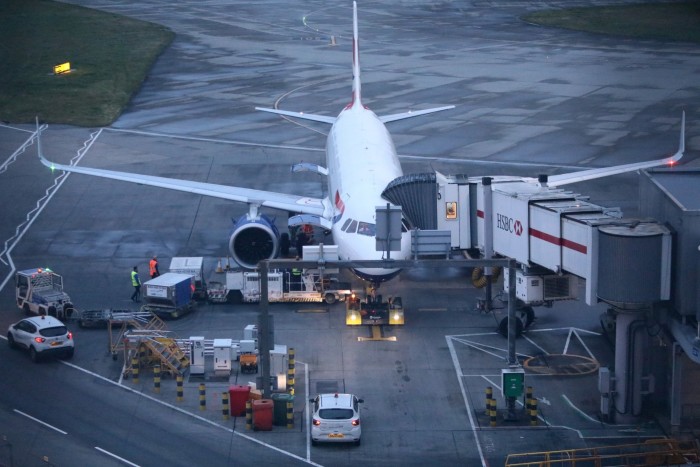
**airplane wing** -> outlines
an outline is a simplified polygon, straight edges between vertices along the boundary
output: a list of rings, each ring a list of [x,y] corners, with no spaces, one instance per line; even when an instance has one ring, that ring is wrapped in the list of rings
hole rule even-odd
[[[41,150],[41,143],[39,138],[38,143],[39,158],[45,166],[63,171],[89,175],[185,192],[274,208],[302,214],[310,214],[323,216],[324,206],[322,199],[288,194],[199,182],[145,175],[53,163],[44,157]]]
[[[449,106],[446,106],[429,109],[415,111],[411,111],[402,113],[383,116],[379,116],[380,122],[386,123],[419,116],[437,112],[451,109],[455,108],[454,104]]]
[[[302,112],[295,112],[269,108],[255,107],[255,110],[267,112],[285,116],[314,121],[331,124],[335,123],[336,117],[325,116],[316,114],[309,114]]]
[[[674,155],[667,158],[638,163],[634,163],[604,168],[599,168],[570,173],[550,176],[547,181],[547,185],[551,187],[555,187],[597,178],[659,166],[666,165],[672,165],[682,158],[685,148],[685,111],[682,115],[679,147],[677,151]]]

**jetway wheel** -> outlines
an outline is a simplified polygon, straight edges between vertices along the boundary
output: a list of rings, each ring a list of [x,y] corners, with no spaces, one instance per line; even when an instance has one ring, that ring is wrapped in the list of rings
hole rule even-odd
[[[508,317],[504,317],[499,324],[498,331],[503,337],[508,338]],[[522,334],[524,327],[522,319],[518,317],[515,317],[516,323],[515,336],[519,338]]]

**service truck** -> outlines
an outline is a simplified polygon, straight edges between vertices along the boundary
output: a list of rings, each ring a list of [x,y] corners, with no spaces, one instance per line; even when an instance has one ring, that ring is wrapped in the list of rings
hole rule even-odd
[[[323,280],[319,274],[313,271],[291,269],[293,270],[276,270],[268,272],[268,302],[324,302],[331,305],[337,301],[343,301],[353,293],[349,283],[339,282],[335,276],[324,275]],[[216,281],[209,281],[208,293],[210,302],[225,302],[229,300],[239,300],[247,303],[260,302],[261,292],[260,273],[251,271],[235,270],[226,272],[226,282]]]
[[[73,314],[74,306],[69,296],[63,289],[63,278],[46,267],[17,271],[15,278],[16,288],[16,302],[18,307],[28,314],[32,313],[40,315],[47,315],[56,317],[62,320],[69,318]]]

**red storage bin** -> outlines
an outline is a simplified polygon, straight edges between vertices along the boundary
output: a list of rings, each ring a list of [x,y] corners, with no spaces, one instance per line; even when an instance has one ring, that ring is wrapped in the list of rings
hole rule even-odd
[[[253,426],[254,430],[267,431],[272,430],[273,420],[273,409],[274,405],[272,399],[262,399],[260,400],[254,400],[252,404]]]
[[[229,387],[230,411],[231,416],[238,417],[245,416],[246,408],[246,402],[249,398],[250,390],[251,390],[250,386],[234,385]]]

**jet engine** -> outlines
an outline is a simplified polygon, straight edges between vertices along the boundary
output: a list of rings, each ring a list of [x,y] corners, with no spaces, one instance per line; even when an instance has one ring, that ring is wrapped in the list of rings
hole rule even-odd
[[[258,262],[262,260],[275,258],[278,254],[280,243],[280,235],[272,219],[262,214],[252,215],[249,213],[234,221],[234,226],[229,241],[229,250],[234,260],[242,267],[253,269],[257,266]]]

